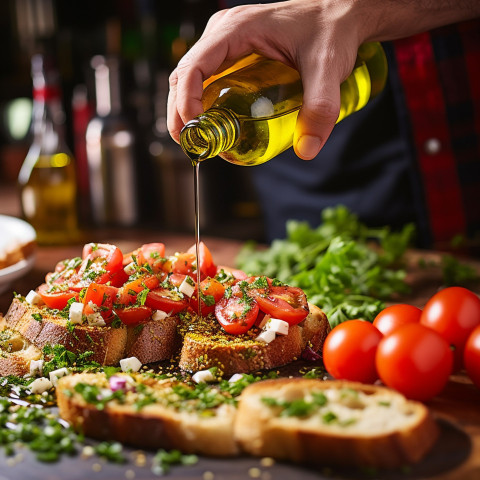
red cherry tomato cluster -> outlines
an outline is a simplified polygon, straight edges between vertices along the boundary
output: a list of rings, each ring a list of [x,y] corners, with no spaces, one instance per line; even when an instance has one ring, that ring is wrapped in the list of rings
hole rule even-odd
[[[125,256],[115,245],[90,243],[84,246],[82,257],[59,262],[54,271],[48,274],[45,282],[37,290],[49,308],[60,310],[67,309],[71,301],[84,302],[84,316],[99,313],[107,324],[120,320],[123,324],[134,325],[151,318],[156,309],[171,314],[186,312],[199,313],[203,316],[214,315],[225,331],[232,334],[241,334],[246,332],[266,314],[286,321],[291,325],[297,324],[307,316],[309,310],[305,294],[300,289],[281,284],[266,277],[249,277],[242,271],[232,270],[228,273],[217,267],[207,246],[200,241],[197,262],[196,247],[192,246],[187,252],[166,256],[164,243],[152,243],[143,245]],[[197,266],[200,272],[200,286],[197,285]],[[185,282],[189,284],[188,294],[182,286]]]
[[[399,391],[409,398],[426,401],[443,391],[451,373],[464,368],[473,382],[480,388],[480,298],[469,290],[462,287],[450,287],[442,290],[431,297],[422,310],[411,305],[401,304],[390,306],[379,313],[372,324],[362,320],[352,320],[344,322],[333,329],[327,337],[323,349],[323,361],[328,372],[335,378],[371,383],[379,379],[386,385]]]

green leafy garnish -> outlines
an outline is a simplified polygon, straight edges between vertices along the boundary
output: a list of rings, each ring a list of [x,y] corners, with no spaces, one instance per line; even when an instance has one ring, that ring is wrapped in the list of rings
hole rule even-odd
[[[198,461],[198,457],[192,454],[188,455],[182,454],[182,452],[178,450],[173,450],[169,451],[163,450],[159,450],[153,459],[152,472],[157,475],[164,475],[170,471],[172,466],[177,465],[195,465]]]

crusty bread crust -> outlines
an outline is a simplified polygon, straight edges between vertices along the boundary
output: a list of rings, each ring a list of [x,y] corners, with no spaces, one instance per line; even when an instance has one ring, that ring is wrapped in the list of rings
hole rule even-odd
[[[362,466],[380,468],[394,468],[418,462],[432,447],[438,436],[438,427],[424,404],[407,400],[400,394],[387,388],[350,382],[336,381],[325,381],[296,378],[260,382],[247,387],[242,395],[235,423],[235,435],[243,450],[255,456],[271,456],[275,458],[300,463],[318,465]],[[268,406],[262,399],[273,398],[282,401],[291,401],[309,397],[312,391],[323,392],[329,390],[363,393],[374,412],[381,413],[382,408],[387,408],[387,403],[391,404],[391,417],[379,429],[378,418],[367,419],[366,428],[361,428],[351,419],[344,422],[323,422],[321,415],[305,417],[289,417],[281,416],[277,407]],[[371,411],[359,404],[351,405],[350,414],[355,415],[370,415]]]
[[[237,455],[239,451],[233,435],[233,425],[235,409],[232,405],[222,405],[209,415],[202,415],[180,411],[174,408],[157,403],[147,405],[137,411],[131,403],[121,404],[111,401],[102,409],[98,409],[93,405],[89,404],[77,393],[72,393],[76,383],[96,384],[105,387],[109,386],[103,374],[79,374],[61,378],[57,388],[57,397],[60,416],[76,429],[93,438],[115,440],[141,448],[156,449],[178,449],[186,453],[194,453],[220,457]],[[150,386],[158,390],[171,390],[171,382],[149,382]],[[142,383],[138,376],[133,376]]]
[[[227,376],[236,373],[248,373],[265,369],[272,369],[289,363],[299,358],[307,345],[316,351],[322,346],[325,338],[330,330],[330,326],[327,318],[323,311],[314,305],[309,305],[310,313],[303,322],[289,328],[288,336],[277,336],[271,343],[267,344],[255,340],[252,329],[247,335],[235,336],[221,333],[217,324],[206,326],[204,321],[200,321],[197,326],[190,326],[183,336],[183,345],[179,361],[180,368],[189,372],[193,372],[217,366],[220,374]]]

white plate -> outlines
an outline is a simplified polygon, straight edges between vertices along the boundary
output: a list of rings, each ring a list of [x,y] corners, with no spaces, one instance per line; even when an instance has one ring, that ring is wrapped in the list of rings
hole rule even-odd
[[[0,250],[2,251],[14,248],[15,245],[20,246],[36,241],[36,233],[32,226],[26,222],[18,218],[4,215],[0,215]],[[35,259],[35,253],[32,253],[31,255],[14,264],[0,270],[0,293],[6,291],[12,282],[26,274],[33,266]]]

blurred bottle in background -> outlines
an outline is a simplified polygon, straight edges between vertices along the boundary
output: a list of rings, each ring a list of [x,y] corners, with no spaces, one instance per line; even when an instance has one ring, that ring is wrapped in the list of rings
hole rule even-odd
[[[60,244],[74,242],[79,239],[77,201],[77,192],[75,160],[66,144],[64,131],[65,115],[62,105],[58,71],[50,57],[37,54],[32,57],[33,103],[32,123],[33,141],[19,174],[18,182],[20,187],[22,212],[24,217],[37,231],[37,241],[41,244]]]
[[[135,136],[130,121],[123,113],[119,59],[115,57],[95,56],[91,62],[95,77],[96,116],[89,122],[86,133],[86,144],[89,173],[89,181],[93,220],[98,225],[132,226],[138,221],[139,211],[136,158],[135,157]]]

